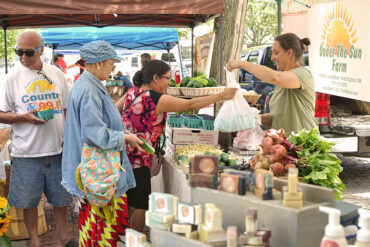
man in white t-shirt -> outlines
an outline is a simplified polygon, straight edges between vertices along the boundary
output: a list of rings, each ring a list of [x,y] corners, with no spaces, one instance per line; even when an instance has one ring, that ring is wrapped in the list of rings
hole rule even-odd
[[[8,75],[0,90],[0,123],[12,124],[14,133],[12,139],[12,162],[8,200],[10,205],[23,209],[24,220],[30,237],[30,246],[42,246],[38,233],[38,214],[37,207],[43,192],[47,198],[49,203],[53,205],[53,212],[57,227],[58,246],[76,246],[69,236],[66,223],[67,219],[67,207],[72,201],[72,197],[61,184],[61,161],[62,145],[64,132],[65,110],[67,106],[68,90],[64,74],[56,67],[42,62],[40,58],[43,52],[44,44],[42,37],[37,32],[27,31],[18,36],[17,45],[15,51],[19,58],[20,62]],[[53,108],[54,118],[46,121],[35,116],[36,111],[49,107]]]

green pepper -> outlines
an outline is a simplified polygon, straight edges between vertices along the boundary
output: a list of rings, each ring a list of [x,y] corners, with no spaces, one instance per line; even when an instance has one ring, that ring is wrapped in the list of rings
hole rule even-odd
[[[184,77],[180,83],[181,88],[182,87],[186,87],[189,81],[190,81],[190,77],[189,76],[185,76],[187,77]]]
[[[186,85],[186,87],[193,87],[195,81],[194,80],[190,80]]]

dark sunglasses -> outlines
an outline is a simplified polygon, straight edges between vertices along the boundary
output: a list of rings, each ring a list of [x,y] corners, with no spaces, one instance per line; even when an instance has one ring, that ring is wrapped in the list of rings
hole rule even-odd
[[[53,81],[47,77],[45,73],[42,71],[38,71],[37,74],[42,76],[51,84],[53,84]]]
[[[39,46],[33,50],[26,50],[18,49],[16,46],[15,51],[16,55],[21,56],[23,56],[24,53],[27,57],[33,57],[35,52],[39,50],[42,47],[40,46]]]

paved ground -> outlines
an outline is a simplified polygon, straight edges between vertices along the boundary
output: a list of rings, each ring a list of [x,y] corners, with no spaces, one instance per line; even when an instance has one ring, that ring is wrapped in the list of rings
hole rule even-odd
[[[345,171],[340,176],[343,182],[346,186],[344,201],[354,203],[360,205],[365,208],[370,209],[370,158],[342,157],[343,161],[342,165]],[[56,240],[55,224],[53,220],[51,206],[43,200],[43,202],[48,230],[42,237],[44,247],[48,246],[49,247],[55,246]],[[78,213],[74,211],[74,204],[69,207],[68,214],[68,223],[70,235],[76,240],[78,240],[78,231],[77,227],[78,223]],[[27,246],[27,240],[21,240],[17,241],[13,241],[13,247],[23,247]]]

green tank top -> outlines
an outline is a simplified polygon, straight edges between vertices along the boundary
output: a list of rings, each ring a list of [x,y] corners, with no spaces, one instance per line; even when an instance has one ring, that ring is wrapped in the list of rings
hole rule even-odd
[[[314,116],[315,106],[315,87],[311,72],[302,66],[292,70],[297,76],[302,87],[298,89],[289,89],[276,86],[270,101],[270,111],[272,119],[272,128],[277,129],[283,128],[288,136],[293,131],[296,133],[303,129],[309,130],[318,127]]]

